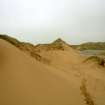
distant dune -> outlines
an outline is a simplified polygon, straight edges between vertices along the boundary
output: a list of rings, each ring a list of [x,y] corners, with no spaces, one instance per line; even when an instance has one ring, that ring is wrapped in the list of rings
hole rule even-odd
[[[102,59],[95,57],[88,58],[88,57],[80,54],[80,51],[71,47],[72,46],[68,44],[61,39],[57,39],[57,40],[49,44],[45,44],[33,45],[29,43],[27,43],[21,42],[15,39],[8,36],[1,35],[0,38],[0,105],[105,105],[105,100],[104,102],[105,96],[105,63]],[[98,63],[95,62],[100,62]]]
[[[80,50],[105,50],[105,42],[89,42],[85,43],[78,45],[72,45],[72,47]]]

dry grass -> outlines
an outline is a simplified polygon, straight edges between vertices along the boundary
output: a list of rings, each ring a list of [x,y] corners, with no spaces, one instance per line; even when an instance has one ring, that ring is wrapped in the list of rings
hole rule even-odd
[[[85,61],[84,59],[84,63],[87,62],[91,61],[94,62],[95,62],[99,65],[104,67],[105,65],[105,60],[103,58],[96,56],[92,56],[88,57]]]
[[[29,43],[21,42],[17,40],[16,39],[6,35],[0,35],[0,39],[6,40],[7,41],[18,48],[26,53],[37,60],[44,63],[49,64],[50,62],[50,61],[44,58],[38,54],[37,54],[35,50],[35,46]]]
[[[86,80],[84,79],[83,78],[80,89],[82,93],[82,95],[83,95],[85,99],[84,99],[87,105],[95,105],[93,100],[90,94],[87,89],[86,84]]]
[[[20,41],[16,40],[16,39],[6,35],[0,35],[0,39],[6,40],[7,41],[11,43],[11,44],[17,46],[15,47],[19,47],[21,43]]]
[[[47,59],[36,53],[32,52],[30,52],[30,55],[37,60],[46,64],[50,64],[50,60]]]

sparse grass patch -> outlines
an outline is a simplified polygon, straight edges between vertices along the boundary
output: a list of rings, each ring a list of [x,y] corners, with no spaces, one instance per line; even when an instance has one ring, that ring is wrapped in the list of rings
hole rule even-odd
[[[92,56],[88,57],[85,61],[84,59],[84,63],[90,61],[95,62],[99,65],[104,67],[105,65],[105,60],[103,58],[96,56]]]
[[[51,63],[50,62],[50,61],[42,57],[38,54],[36,52],[34,46],[35,48],[35,46],[29,43],[27,43],[21,42],[17,40],[14,38],[10,37],[6,35],[0,35],[0,39],[6,40],[7,41],[18,48],[22,51],[26,52],[26,53],[37,60],[47,64]]]
[[[21,43],[20,41],[16,40],[16,39],[6,35],[0,35],[0,39],[1,39],[5,40],[9,42],[17,47],[19,47]]]
[[[87,89],[86,84],[86,80],[84,78],[81,83],[81,85],[80,89],[82,93],[82,94],[84,97],[84,101],[85,101],[87,105],[95,105],[93,100],[90,94]]]

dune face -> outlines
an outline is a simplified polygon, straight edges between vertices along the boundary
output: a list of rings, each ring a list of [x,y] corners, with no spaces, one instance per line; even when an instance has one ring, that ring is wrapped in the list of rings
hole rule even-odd
[[[0,51],[4,60],[3,63],[5,64],[1,66],[0,75],[0,104],[3,105],[45,105],[54,105],[63,104],[61,105],[70,104],[76,104],[75,99],[82,105],[82,101],[83,103],[79,90],[77,91],[75,86],[72,86],[72,83],[68,83],[70,82],[60,73],[59,74],[55,72],[54,72],[53,68],[51,68],[36,61],[35,59],[31,58],[16,48],[10,44],[3,40],[0,40]],[[72,96],[71,94],[76,94],[76,96]],[[0,62],[2,62],[1,60],[0,58]],[[79,97],[80,99],[77,98]],[[71,96],[71,100],[70,98]]]
[[[96,63],[93,64],[94,61],[85,62],[84,61],[85,57],[80,55],[78,51],[72,48],[66,43],[60,39],[57,40],[52,43],[44,45],[39,45],[35,46],[30,44],[22,43],[18,44],[20,45],[15,45],[7,40],[6,40],[2,38],[0,40],[0,105],[105,105],[105,68],[104,66],[100,66]]]

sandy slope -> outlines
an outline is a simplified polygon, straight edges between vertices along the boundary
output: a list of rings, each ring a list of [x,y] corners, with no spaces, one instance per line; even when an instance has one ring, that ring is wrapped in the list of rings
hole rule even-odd
[[[104,105],[105,103],[104,99],[105,97],[105,67],[102,67],[93,61],[90,61],[85,63],[84,60],[84,59],[88,59],[86,58],[88,57],[82,56],[75,50],[70,47],[70,45],[68,48],[67,44],[64,43],[63,48],[64,46],[64,50],[58,50],[60,49],[52,50],[50,47],[49,51],[46,45],[38,46],[37,49],[39,50],[39,54],[43,57],[47,58],[50,62],[51,60],[50,64],[51,66],[57,69],[57,71],[62,71],[64,75],[65,73],[67,78],[71,80],[71,82],[75,83],[76,85],[77,83],[81,86],[79,87],[83,86],[81,92],[82,90],[82,95],[84,96],[86,104],[89,105]],[[81,81],[85,81],[85,83],[83,82]],[[85,86],[83,85],[84,83],[85,85]],[[79,88],[78,85],[77,87]],[[87,97],[86,95],[87,92]],[[92,101],[94,102],[91,102]]]
[[[28,56],[24,53],[22,52],[18,49],[7,42],[3,40],[0,40],[0,105],[76,105],[76,104],[80,105],[84,105],[83,97],[81,95],[80,89],[75,86],[77,85],[73,83],[68,80],[63,74],[59,72],[59,73],[54,72],[53,68],[47,66],[38,62],[34,59]]]
[[[26,53],[20,50],[11,44],[3,40],[0,40],[0,105],[105,105],[105,100],[104,102],[105,96],[105,68],[94,65],[82,63],[82,58],[76,51],[69,47],[65,46],[64,45],[65,50],[61,51],[62,50],[53,50],[47,51],[42,48],[40,52],[37,53],[51,61],[50,64],[46,64],[42,63],[31,57]]]

